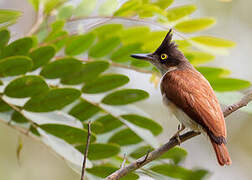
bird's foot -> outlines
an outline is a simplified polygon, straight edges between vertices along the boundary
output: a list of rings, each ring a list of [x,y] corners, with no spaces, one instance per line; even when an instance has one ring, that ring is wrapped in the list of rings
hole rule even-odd
[[[182,132],[185,128],[186,127],[182,124],[180,124],[179,123],[178,128],[177,132],[170,138],[172,139],[176,138],[178,142],[179,147],[181,143],[180,136],[180,132]]]

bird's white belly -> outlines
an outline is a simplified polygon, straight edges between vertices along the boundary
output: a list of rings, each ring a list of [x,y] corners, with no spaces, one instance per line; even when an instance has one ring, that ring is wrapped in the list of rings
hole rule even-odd
[[[170,101],[164,96],[163,97],[163,101],[166,106],[168,106],[168,107],[175,116],[180,122],[181,123],[186,127],[190,128],[192,130],[199,132],[203,132],[203,130],[199,124],[194,121],[183,111],[175,105],[175,104]]]

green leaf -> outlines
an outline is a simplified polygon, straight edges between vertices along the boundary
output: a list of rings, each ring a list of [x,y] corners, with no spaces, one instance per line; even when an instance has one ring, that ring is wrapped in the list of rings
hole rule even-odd
[[[121,117],[126,120],[138,126],[149,130],[155,135],[157,135],[161,133],[162,131],[162,127],[157,123],[151,119],[141,116],[134,114],[128,114],[126,115],[122,115]]]
[[[162,9],[157,6],[153,4],[144,4],[140,7],[142,8],[139,8],[138,13],[140,18],[144,18],[151,17],[157,14],[161,15],[162,16],[167,14],[162,10],[164,9]]]
[[[14,21],[19,18],[22,14],[21,12],[13,10],[0,9],[0,24],[2,23],[6,23],[12,21]]]
[[[37,11],[38,11],[40,0],[28,0],[28,2],[32,5],[36,12]]]
[[[183,160],[184,160],[187,155],[187,152],[183,149],[179,147],[175,147],[171,149],[162,155],[160,158],[165,159],[172,159],[175,164],[177,164]]]
[[[92,81],[97,78],[97,76],[109,68],[109,63],[105,61],[97,61],[93,62],[89,62],[82,65],[80,70],[70,73],[66,76],[65,76],[61,79],[61,83],[65,84],[74,85],[79,84],[84,82],[87,83]]]
[[[32,67],[32,61],[29,57],[23,56],[11,56],[13,57],[8,57],[0,60],[0,74],[7,76],[14,76],[22,74],[24,74],[29,71]]]
[[[33,97],[24,105],[24,109],[34,112],[48,112],[56,110],[61,109],[67,105],[71,103],[80,97],[81,93],[79,90],[71,88],[61,88],[57,89],[51,89],[48,93]]]
[[[44,47],[39,47],[35,49],[31,52],[29,53],[29,57],[32,59],[33,63],[32,71],[33,70],[34,70],[44,65],[50,61],[54,56],[56,52],[55,48],[52,46],[42,46]]]
[[[91,14],[95,9],[97,2],[97,0],[91,0],[93,1],[87,0],[82,0],[82,1],[77,7],[74,12],[74,15],[77,16],[87,16]]]
[[[49,133],[59,138],[64,140],[70,144],[86,144],[87,134],[87,130],[78,128],[65,125],[57,124],[42,124],[44,125],[40,125],[39,127],[48,133]],[[90,141],[93,142],[96,140],[95,134],[91,133]]]
[[[86,51],[93,43],[95,39],[95,35],[91,33],[88,34],[75,36],[72,36],[69,40],[69,41],[66,45],[65,52],[67,55],[74,56],[82,53]]]
[[[150,52],[154,52],[157,48],[158,47],[159,47],[167,33],[167,31],[153,31],[155,32],[151,32],[147,37],[144,38],[147,39],[148,39],[148,41],[144,43],[142,49],[145,51]]]
[[[96,143],[92,143],[94,144],[90,144],[88,151],[88,159],[93,160],[97,160],[104,159],[117,155],[120,151],[120,146],[116,144],[109,144],[111,143],[106,144]],[[81,153],[84,153],[85,147],[84,145],[81,145],[76,147]]]
[[[197,8],[195,5],[182,5],[184,6],[180,6],[172,8],[167,10],[167,19],[171,22],[176,21],[189,15],[193,13]]]
[[[222,77],[230,74],[230,71],[226,69],[211,67],[196,67],[197,70],[202,74],[203,74],[206,79],[211,80],[211,79],[214,80],[218,78],[218,77]]]
[[[81,102],[73,107],[70,111],[69,114],[75,117],[81,121],[84,121],[90,118],[94,115],[100,111],[100,108],[96,106],[95,106],[88,102],[83,99],[81,99]]]
[[[103,178],[105,178],[117,170],[118,170],[118,167],[115,167],[109,164],[102,164],[104,165],[94,166],[94,167],[89,169],[89,168],[86,169],[87,171],[88,172],[95,175],[96,176]],[[120,178],[120,180],[135,180],[139,178],[140,177],[136,174],[134,173],[130,173],[128,174],[124,177]]]
[[[106,39],[113,36],[119,36],[117,35],[121,34],[122,28],[123,30],[123,25],[121,24],[106,24],[101,26],[100,26],[94,29],[93,32],[96,34],[98,38],[104,40],[102,39]],[[111,33],[112,32],[114,33]]]
[[[214,60],[215,56],[212,55],[212,54],[204,52],[198,51],[184,51],[184,53],[185,57],[189,60],[191,64],[196,65],[202,64],[210,61]]]
[[[4,92],[7,96],[15,98],[21,98],[30,97],[34,96],[39,95],[48,91],[49,89],[48,85],[47,84],[42,77],[33,75],[27,75],[29,76],[25,76],[17,78],[10,82],[5,89]]]
[[[97,79],[90,83],[84,85],[82,89],[82,92],[92,94],[100,93],[104,92],[117,88],[126,84],[129,82],[129,78],[128,77],[124,75],[114,74],[107,74],[109,75],[104,75],[97,78]]]
[[[100,133],[106,133],[115,129],[123,125],[123,123],[119,120],[112,116],[108,114],[109,115],[105,115],[98,118],[95,122],[101,123],[103,127],[103,131]]]
[[[145,91],[138,89],[125,89],[117,91],[109,94],[102,99],[102,103],[109,105],[124,105],[139,101],[145,99],[149,97],[149,94]]]
[[[114,16],[127,16],[127,17],[136,15],[137,13],[137,11],[135,10],[137,10],[141,7],[142,3],[142,1],[140,0],[130,0],[126,2],[114,13]]]
[[[89,56],[93,57],[94,58],[100,58],[105,56],[109,54],[118,46],[119,46],[120,42],[120,39],[117,37],[111,37],[111,38],[104,40],[99,41],[99,42],[92,47],[90,48],[89,52]]]
[[[192,37],[191,39],[192,41],[203,45],[215,47],[226,48],[234,47],[235,45],[235,43],[231,41],[224,39],[215,37],[207,36],[199,36],[195,37]]]
[[[92,132],[96,134],[101,134],[103,131],[103,125],[101,123],[97,122],[92,122],[91,129]],[[86,129],[88,128],[88,122],[87,121],[82,123],[83,124],[83,128]]]
[[[128,44],[137,43],[145,43],[146,41],[146,37],[147,39],[150,34],[150,28],[145,26],[136,26],[138,27],[133,27],[123,30],[121,34],[122,43],[126,45]]]
[[[100,5],[99,10],[99,14],[105,16],[107,16],[112,15],[117,8],[118,6],[118,1],[116,0],[106,0],[105,2]]]
[[[33,135],[40,136],[40,135],[37,129],[32,126],[30,126],[29,130]]]
[[[121,130],[116,133],[111,137],[110,136],[109,142],[119,144],[120,146],[124,146],[129,145],[136,144],[142,141],[142,139],[136,134],[131,130],[128,128],[126,129]]]
[[[0,112],[7,112],[13,109],[0,98]]]
[[[169,7],[174,1],[175,0],[157,0],[154,4],[158,6],[162,9],[165,9]]]
[[[184,33],[191,33],[203,30],[208,28],[212,26],[216,23],[215,19],[211,18],[199,18],[195,19],[192,19],[183,21],[175,25],[175,28],[180,31]]]
[[[112,61],[119,62],[126,62],[130,60],[134,60],[133,59],[130,55],[136,53],[143,53],[143,51],[141,49],[141,44],[139,43],[133,43],[135,44],[131,44],[125,45],[123,46],[118,49],[113,53],[112,54],[110,58]]]
[[[67,19],[71,18],[72,14],[73,16],[74,10],[74,6],[70,5],[65,5],[67,6],[63,6],[59,8],[57,16],[58,19]]]
[[[51,12],[55,9],[62,4],[68,0],[44,0],[44,12],[45,14],[49,14]]]
[[[82,66],[82,62],[74,58],[68,57],[60,59],[59,59],[50,63],[46,65],[45,65],[40,74],[45,77],[49,79],[51,79],[60,78],[76,72],[80,71]]]
[[[1,54],[1,49],[5,47],[3,46],[6,46],[10,39],[10,32],[8,30],[4,29],[5,30],[1,30],[0,33],[0,52]]]
[[[24,37],[26,38],[22,38],[15,41],[11,43],[7,46],[4,48],[3,49],[1,54],[1,58],[10,56],[19,55],[26,55],[32,47],[33,43],[33,42],[32,38],[28,37]]]
[[[29,122],[22,114],[16,111],[14,111],[11,116],[11,120],[17,123],[25,123]]]
[[[130,156],[136,159],[137,159],[145,155],[146,155],[146,153],[154,150],[154,148],[150,146],[142,146],[138,148],[131,153]]]
[[[249,87],[252,84],[248,81],[239,79],[229,78],[219,78],[215,79],[211,79],[210,82],[210,83],[214,90],[221,92],[228,91],[236,91],[244,89]]]

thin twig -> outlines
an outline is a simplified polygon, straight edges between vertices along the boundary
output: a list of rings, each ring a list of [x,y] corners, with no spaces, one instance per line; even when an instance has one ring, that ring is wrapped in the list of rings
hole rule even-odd
[[[88,151],[90,143],[91,131],[91,121],[89,121],[88,124],[88,132],[87,136],[86,145],[84,153],[84,158],[82,168],[81,180],[84,180],[85,170],[86,166],[86,162],[88,154]]]
[[[121,168],[124,168],[125,167],[126,159],[126,153],[124,153],[123,161],[121,165]]]
[[[176,138],[172,138],[165,144],[153,151],[145,155],[123,168],[119,169],[107,177],[106,180],[117,180],[131,172],[135,170],[140,168],[146,164],[158,158],[163,154],[180,143],[178,141]],[[232,113],[245,106],[251,101],[252,101],[252,90],[246,94],[241,100],[234,104],[229,106],[223,111],[224,117],[226,117]],[[200,134],[201,133],[198,133],[193,131],[189,131],[179,136],[181,143],[186,141]]]

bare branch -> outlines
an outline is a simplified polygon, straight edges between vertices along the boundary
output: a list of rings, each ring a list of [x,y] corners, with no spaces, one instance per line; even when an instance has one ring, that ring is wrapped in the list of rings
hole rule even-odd
[[[131,172],[135,170],[140,168],[146,164],[158,158],[163,154],[180,143],[178,141],[176,138],[171,138],[168,142],[157,149],[145,155],[123,168],[119,169],[107,177],[106,180],[117,180]],[[252,101],[252,90],[244,96],[241,100],[234,104],[229,106],[223,111],[224,117],[226,117],[237,110],[245,106],[251,101]],[[195,132],[193,131],[189,131],[179,136],[181,143],[186,141],[200,134],[200,133]]]
[[[82,168],[81,180],[84,180],[85,171],[86,163],[88,152],[89,147],[90,143],[91,131],[91,121],[89,121],[88,124],[88,131],[86,145],[84,153],[84,158]]]

